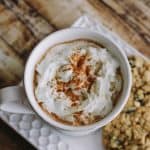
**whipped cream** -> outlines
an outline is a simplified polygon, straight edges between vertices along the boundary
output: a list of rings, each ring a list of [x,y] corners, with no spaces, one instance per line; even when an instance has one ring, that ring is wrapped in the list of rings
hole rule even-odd
[[[43,58],[37,65],[35,69],[36,73],[37,84],[35,88],[35,95],[39,103],[42,103],[42,107],[50,113],[52,112],[62,119],[67,121],[74,122],[74,114],[81,112],[80,118],[84,118],[82,121],[86,118],[92,118],[95,116],[101,116],[102,118],[108,114],[112,110],[113,106],[112,95],[116,92],[120,93],[121,87],[121,78],[117,78],[117,70],[119,67],[119,63],[117,59],[105,48],[103,48],[93,42],[87,41],[77,40],[77,41],[59,44],[49,49],[46,54]],[[112,89],[112,84],[115,85]],[[89,123],[87,120],[87,124]],[[76,63],[79,62],[79,64]]]

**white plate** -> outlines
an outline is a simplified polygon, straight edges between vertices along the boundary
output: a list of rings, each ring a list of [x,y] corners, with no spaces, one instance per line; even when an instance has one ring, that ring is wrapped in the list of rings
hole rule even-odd
[[[29,115],[17,114],[5,112],[0,110],[0,116],[2,120],[3,120],[18,133],[22,136],[30,143],[35,147],[38,149],[43,150],[104,150],[103,144],[102,143],[102,139],[100,130],[90,135],[86,136],[78,137],[74,137],[66,136],[58,132],[53,128],[48,125],[36,115]],[[105,27],[103,25],[92,20],[88,17],[86,16],[82,16],[74,23],[72,27],[80,27],[87,28],[90,30],[94,30],[103,34],[116,43],[120,49],[124,50],[125,52],[128,56],[133,55],[139,55],[147,59],[145,56],[140,53],[135,49],[127,44],[126,42],[122,40],[115,34],[110,31]]]

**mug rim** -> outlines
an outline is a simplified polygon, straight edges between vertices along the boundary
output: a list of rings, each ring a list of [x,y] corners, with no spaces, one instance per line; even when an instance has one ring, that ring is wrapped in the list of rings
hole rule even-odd
[[[84,28],[68,28],[60,30],[59,30],[52,33],[39,42],[33,49],[28,58],[25,66],[24,77],[24,85],[26,94],[28,98],[29,103],[38,116],[39,116],[44,120],[50,125],[54,126],[54,127],[62,129],[62,130],[75,131],[95,129],[95,130],[107,124],[115,118],[121,111],[125,105],[128,99],[130,93],[131,87],[131,83],[132,78],[131,73],[131,69],[126,55],[125,54],[114,42],[98,32],[94,31]],[[38,110],[34,107],[36,106],[32,103],[33,99],[31,99],[29,94],[28,91],[28,87],[27,82],[28,78],[27,73],[28,73],[28,69],[30,66],[30,61],[28,60],[31,60],[33,54],[39,46],[40,45],[50,38],[51,36],[55,36],[57,34],[61,34],[67,32],[73,32],[71,31],[82,32],[88,32],[92,34],[96,34],[100,36],[105,40],[115,47],[124,59],[125,60],[123,60],[126,65],[126,69],[128,77],[128,80],[126,79],[128,82],[126,91],[126,95],[125,95],[123,100],[122,100],[119,108],[116,108],[114,107],[111,112],[104,117],[104,118],[97,122],[92,123],[92,124],[80,126],[67,125],[62,123],[55,120],[49,116],[42,110]],[[34,100],[36,99],[34,94]],[[124,88],[124,85],[123,86]],[[37,104],[37,101],[36,102]],[[45,113],[42,113],[43,112]],[[48,118],[50,119],[47,119]]]

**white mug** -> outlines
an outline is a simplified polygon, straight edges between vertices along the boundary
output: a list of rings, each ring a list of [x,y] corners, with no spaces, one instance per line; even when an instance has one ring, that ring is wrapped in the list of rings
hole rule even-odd
[[[118,115],[125,105],[128,99],[130,93],[131,87],[131,72],[129,63],[127,58],[123,51],[118,48],[113,42],[99,33],[86,29],[76,28],[67,28],[69,29],[65,29],[55,32],[48,36],[44,39],[34,48],[29,57],[25,67],[24,78],[24,84],[19,86],[6,87],[6,88],[0,90],[0,95],[1,100],[0,109],[11,112],[18,113],[36,113],[44,120],[50,125],[51,125],[57,128],[62,132],[72,135],[84,135],[94,131],[102,127],[107,124],[111,121]],[[89,125],[81,126],[72,126],[63,124],[54,120],[44,112],[38,104],[35,98],[34,93],[34,84],[33,86],[34,72],[35,66],[37,63],[45,53],[49,47],[58,43],[63,42],[70,41],[77,39],[88,39],[99,43],[105,47],[119,60],[120,64],[121,71],[123,76],[123,89],[121,94],[116,105],[110,113],[101,120],[95,123]],[[26,93],[27,97],[27,99],[25,95],[25,94]]]

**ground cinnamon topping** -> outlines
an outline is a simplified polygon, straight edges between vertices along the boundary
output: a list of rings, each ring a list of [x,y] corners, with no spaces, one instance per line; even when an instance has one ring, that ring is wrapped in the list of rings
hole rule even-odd
[[[74,53],[69,59],[70,63],[71,64],[66,66],[66,69],[72,69],[73,73],[73,77],[67,82],[59,81],[57,78],[57,92],[62,92],[67,96],[69,97],[72,102],[72,105],[70,106],[75,106],[79,104],[82,99],[82,98],[81,94],[75,94],[74,90],[75,91],[78,91],[82,89],[83,88],[88,91],[89,91],[92,85],[96,78],[95,79],[94,74],[92,74],[90,69],[90,65],[87,65],[86,62],[87,61],[90,59],[88,55],[86,54],[81,54],[77,52],[78,53]]]

